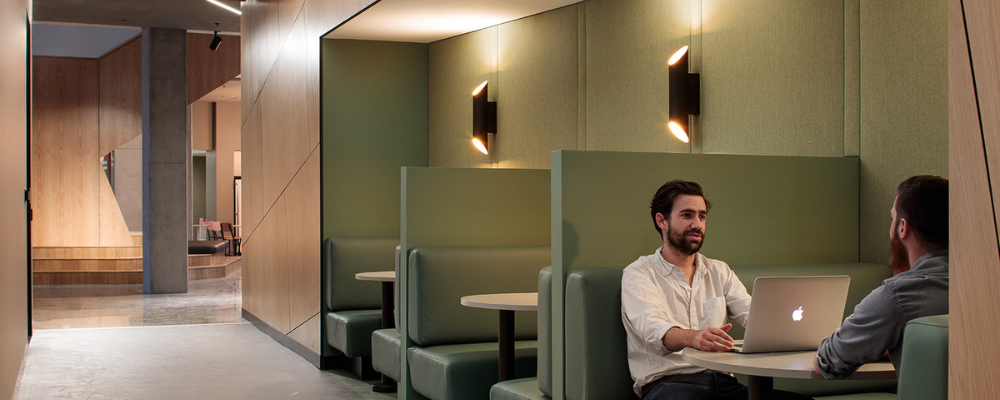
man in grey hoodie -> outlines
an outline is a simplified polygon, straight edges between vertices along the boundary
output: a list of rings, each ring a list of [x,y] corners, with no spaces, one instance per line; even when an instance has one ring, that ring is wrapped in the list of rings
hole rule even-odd
[[[893,275],[861,301],[841,326],[820,344],[815,360],[815,371],[828,379],[843,379],[863,365],[888,355],[898,372],[902,347],[903,331],[907,322],[915,318],[949,313],[948,230],[948,180],[935,176],[914,176],[903,181],[897,188],[897,195],[890,213],[892,217],[890,236],[890,269]]]

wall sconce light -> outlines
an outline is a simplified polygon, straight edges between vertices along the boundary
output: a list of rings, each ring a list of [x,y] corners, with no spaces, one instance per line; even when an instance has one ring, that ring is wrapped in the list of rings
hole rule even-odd
[[[473,104],[473,136],[472,140],[475,147],[484,154],[489,154],[489,142],[488,138],[490,133],[496,134],[497,130],[497,102],[488,102],[488,81],[484,81],[472,92]]]
[[[689,143],[689,115],[700,115],[700,75],[689,73],[688,46],[685,46],[673,54],[668,62],[669,76],[669,96],[668,100],[669,116],[668,126],[672,133],[683,142]]]

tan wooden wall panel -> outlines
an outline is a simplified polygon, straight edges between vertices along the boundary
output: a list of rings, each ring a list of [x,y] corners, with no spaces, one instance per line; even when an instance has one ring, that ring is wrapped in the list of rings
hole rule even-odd
[[[242,269],[241,273],[242,279],[242,309],[260,318],[261,314],[259,303],[262,297],[257,287],[257,281],[258,271],[256,265],[258,255],[256,251],[256,247],[249,243],[241,244],[241,249],[242,255],[241,259]]]
[[[320,175],[319,148],[317,147],[286,190],[286,219],[290,319],[292,327],[299,325],[320,312],[321,277],[320,270],[321,263],[320,218]]]
[[[284,119],[287,108],[280,100],[277,94],[285,86],[276,83],[266,85],[260,94],[258,100],[261,117],[261,142],[262,146],[261,159],[263,174],[263,197],[265,205],[264,212],[273,204],[290,181],[295,172],[289,170],[287,162],[290,155],[290,137],[298,132],[289,127],[295,122]],[[271,78],[271,82],[279,81],[278,77],[284,72],[280,62],[272,69],[277,77]]]
[[[99,220],[100,240],[99,244],[103,246],[121,246],[130,245],[134,243],[130,232],[123,216],[114,192],[100,165],[96,165],[91,168],[95,169],[99,186]]]
[[[142,54],[141,37],[137,37],[101,58],[99,62],[100,95],[100,154],[105,154],[122,146],[142,133],[142,103],[141,92]]]
[[[317,354],[321,354],[321,325],[323,317],[318,313],[311,317],[309,320],[297,327],[287,335],[292,339],[308,348]]]
[[[98,61],[92,60],[43,57],[36,57],[34,61],[34,97],[32,157],[34,202],[33,244],[41,246],[100,245],[99,218],[100,214],[98,173],[93,166],[98,165],[99,137]]]
[[[949,120],[950,142],[949,173],[951,177],[950,204],[951,278],[949,362],[949,399],[993,398],[1000,387],[1000,375],[995,361],[1000,354],[1000,343],[982,340],[982,333],[995,331],[998,324],[994,319],[982,317],[1000,313],[1000,304],[997,300],[996,288],[1000,283],[1000,252],[995,218],[995,196],[991,198],[988,170],[994,170],[1000,159],[996,153],[997,134],[996,107],[998,66],[995,51],[1000,44],[997,27],[1000,16],[991,1],[965,0],[965,15],[962,9],[962,0],[949,0]],[[972,53],[979,93],[978,105],[965,29],[971,34]],[[994,185],[1000,184],[999,177],[993,175]],[[992,101],[993,108],[983,107]],[[984,148],[992,148],[987,155]],[[968,28],[963,17],[968,17]]]
[[[287,249],[284,245],[287,239],[285,204],[285,199],[281,197],[262,222],[261,226],[265,231],[258,230],[258,234],[265,233],[266,240],[263,246],[259,247],[262,251],[261,263],[258,264],[261,287],[266,300],[263,305],[267,317],[266,322],[277,330],[286,334],[291,331],[289,316],[289,294]]]
[[[26,175],[27,141],[26,134],[28,127],[26,99],[30,89],[27,66],[30,61],[27,48],[27,16],[31,9],[31,0],[9,0],[0,2],[0,86],[3,92],[0,101],[0,141],[4,145],[0,149],[0,221],[4,221],[5,227],[0,233],[0,272],[3,277],[0,281],[0,399],[12,398],[28,340],[28,322],[27,265],[29,258],[27,250],[27,225],[23,189],[28,186]]]
[[[261,112],[260,108],[254,108],[243,127],[242,134],[242,172],[244,216],[242,223],[241,236],[245,241],[250,242],[254,240],[253,235],[264,214],[265,210],[271,203],[264,198],[263,161],[262,157],[263,149],[261,138]]]
[[[209,46],[215,35],[188,33],[187,38],[187,48],[188,104],[194,102],[240,74],[240,66],[241,40],[240,36],[221,36],[223,43],[213,52]]]

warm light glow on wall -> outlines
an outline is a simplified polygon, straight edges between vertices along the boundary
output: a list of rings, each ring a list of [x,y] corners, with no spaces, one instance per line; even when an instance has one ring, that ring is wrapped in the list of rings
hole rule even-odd
[[[683,46],[682,48],[677,51],[672,55],[668,61],[668,65],[673,65],[685,55],[689,47],[690,46]]]
[[[479,85],[473,92],[472,95],[475,96],[480,93],[484,87],[486,87],[488,81],[485,81]]]

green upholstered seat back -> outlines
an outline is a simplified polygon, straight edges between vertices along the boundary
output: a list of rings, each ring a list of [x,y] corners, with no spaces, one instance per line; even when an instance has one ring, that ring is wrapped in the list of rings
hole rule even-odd
[[[758,277],[765,276],[812,276],[835,275],[849,275],[851,279],[844,315],[845,318],[852,313],[855,306],[874,289],[882,285],[883,281],[891,276],[888,267],[882,264],[864,263],[847,263],[845,264],[786,265],[731,266],[733,270],[752,295],[753,280]],[[737,323],[733,323],[733,327],[729,334],[738,340],[743,337],[745,329]]]
[[[626,333],[621,320],[621,288],[622,270],[618,268],[580,268],[570,271],[566,279],[565,306],[565,367],[566,371],[565,390],[566,398],[570,400],[599,400],[634,399],[633,384],[628,366]]]
[[[900,364],[898,383],[898,400],[905,400],[944,399],[948,398],[948,363],[949,315],[939,315],[913,319],[907,323],[904,333],[902,357]]]
[[[551,317],[551,289],[552,285],[551,280],[551,267],[545,267],[540,271],[538,281],[538,308],[537,341],[538,345],[537,360],[538,367],[537,376],[537,384],[539,389],[548,396],[552,398],[552,353],[551,348],[552,344],[551,329],[552,318]]]
[[[408,334],[413,341],[422,346],[496,341],[498,334],[498,311],[461,306],[460,300],[463,296],[480,294],[522,292],[533,292],[537,290],[539,270],[551,264],[551,249],[547,247],[421,247],[410,250],[408,264]],[[515,313],[515,338],[519,340],[534,340],[536,336],[537,313],[520,311]]]
[[[381,291],[379,282],[357,281],[354,275],[361,272],[390,271],[394,267],[393,250],[399,243],[399,237],[329,237],[324,242],[322,258],[325,280],[325,303],[330,311],[377,309],[381,308]]]

